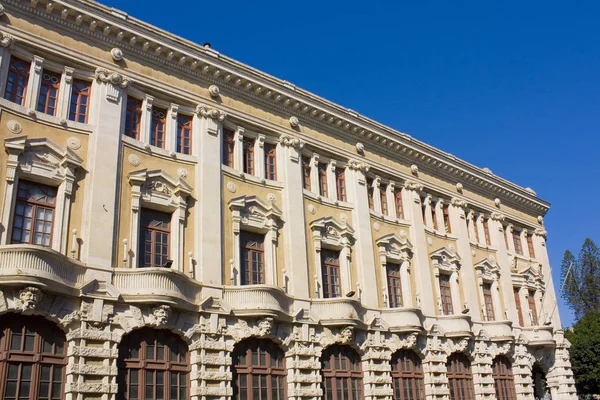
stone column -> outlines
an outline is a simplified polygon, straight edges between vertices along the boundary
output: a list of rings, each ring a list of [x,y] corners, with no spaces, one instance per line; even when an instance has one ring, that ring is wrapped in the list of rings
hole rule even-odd
[[[6,33],[0,32],[0,96],[4,96],[5,91],[6,87],[6,83],[9,67],[11,55],[11,50],[14,45],[14,40],[12,36]]]
[[[36,110],[37,106],[37,102],[42,78],[42,71],[44,59],[38,56],[34,56],[31,63],[29,81],[27,86],[25,102],[24,106],[25,106],[31,110]]]
[[[348,163],[347,173],[349,172],[347,181],[348,189],[348,199],[354,206],[352,224],[355,230],[354,259],[354,265],[362,293],[361,300],[365,306],[375,308],[379,307],[378,292],[375,276],[376,276],[376,269],[374,256],[373,241],[371,233],[369,205],[368,203],[365,174],[369,168],[365,163],[351,159]]]
[[[411,221],[410,238],[413,244],[413,257],[412,261],[416,287],[416,293],[417,305],[425,315],[434,316],[437,314],[437,300],[435,295],[435,290],[432,286],[432,274],[429,255],[431,247],[427,245],[422,215],[421,202],[421,198],[420,194],[423,189],[422,185],[413,181],[405,181],[403,192],[402,190],[405,219]],[[437,285],[437,281],[433,284]]]
[[[512,264],[504,242],[504,231],[502,223],[505,217],[501,214],[497,213],[492,213],[488,223],[490,236],[491,246],[497,249],[496,256],[498,264],[500,268],[500,275],[499,284],[502,291],[502,295],[504,300],[505,310],[498,310],[498,314],[503,311],[503,318],[501,318],[497,315],[497,319],[506,319],[511,320],[514,326],[519,326],[519,321],[518,314],[514,297],[511,273]],[[523,299],[521,296],[521,305],[523,312],[524,323],[528,319],[525,310],[526,303],[523,303]]]
[[[86,180],[83,209],[82,232],[81,237],[83,241],[82,253],[82,261],[94,266],[108,268],[116,266],[116,253],[118,246],[116,242],[116,230],[119,214],[119,190],[121,183],[121,141],[122,117],[125,107],[123,91],[129,84],[129,80],[116,72],[112,72],[102,68],[97,68],[95,76],[95,80],[92,86],[92,97],[90,113],[90,121],[94,126],[93,133],[90,135],[86,165],[88,173]]]
[[[305,225],[304,202],[302,179],[301,156],[300,152],[304,146],[303,142],[296,138],[285,135],[280,138],[280,151],[277,152],[279,171],[285,184],[282,194],[283,205],[282,209],[284,223],[283,227],[284,237],[283,249],[284,255],[286,274],[291,280],[282,284],[287,289],[289,294],[301,298],[309,298],[308,258],[306,245],[307,241]]]
[[[555,330],[560,330],[562,327],[558,310],[554,281],[552,277],[552,270],[549,261],[546,245],[546,232],[543,227],[535,230],[532,238],[536,259],[540,262],[542,275],[545,283],[545,291],[543,305],[542,303],[543,310],[540,314],[541,318],[539,322],[541,326],[548,321],[552,321],[552,325]],[[559,286],[563,283],[561,282]]]
[[[197,202],[195,206],[195,235],[194,252],[199,262],[199,270],[195,274],[196,278],[205,283],[218,285],[222,283],[224,265],[223,261],[222,236],[222,204],[221,200],[222,184],[222,121],[227,117],[225,113],[215,108],[201,104],[196,107],[197,116],[194,122],[198,125],[197,137],[193,142],[198,144],[194,150],[201,161],[196,166],[194,194]]]

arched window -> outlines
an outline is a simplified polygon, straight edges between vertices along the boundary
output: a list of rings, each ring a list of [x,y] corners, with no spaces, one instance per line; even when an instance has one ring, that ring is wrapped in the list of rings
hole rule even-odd
[[[188,347],[184,341],[173,333],[167,330],[143,328],[124,336],[119,348],[118,366],[119,370],[117,399],[124,400],[152,399],[171,400],[184,400],[188,398],[188,374],[189,370]]]
[[[0,318],[0,353],[2,357],[0,363],[0,398],[7,400],[31,400],[36,399],[55,400],[64,399],[64,389],[66,358],[65,343],[66,339],[64,334],[57,326],[41,317],[35,316],[24,316],[17,314],[6,314]]]
[[[447,375],[450,394],[450,400],[475,400],[473,381],[470,362],[466,355],[459,353],[454,353],[449,357],[446,365],[447,367]]]
[[[418,400],[425,399],[424,376],[421,361],[419,357],[415,352],[408,350],[402,350],[394,354],[392,361],[392,372],[393,400]]]
[[[497,400],[516,400],[516,394],[511,363],[505,356],[498,356],[493,361],[493,376]]]
[[[236,345],[233,354],[233,375],[234,399],[241,400],[284,400],[286,392],[286,373],[284,353],[276,344],[268,340],[250,338]]]
[[[362,373],[360,357],[356,351],[349,346],[333,345],[325,350],[321,358],[322,367],[324,400],[361,400],[363,397],[362,389],[363,385],[362,380]]]

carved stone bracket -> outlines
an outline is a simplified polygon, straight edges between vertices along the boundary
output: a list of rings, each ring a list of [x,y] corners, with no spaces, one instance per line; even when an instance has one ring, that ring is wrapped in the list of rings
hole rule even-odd
[[[280,142],[283,146],[287,146],[292,147],[298,150],[300,150],[304,147],[305,143],[305,142],[297,138],[288,135],[284,135],[280,138]]]
[[[97,68],[95,72],[95,79],[100,82],[107,84],[107,91],[106,96],[107,100],[114,102],[118,102],[120,95],[120,90],[125,89],[130,85],[130,80],[119,73],[114,71],[110,71],[106,69],[102,68]]]
[[[2,32],[0,32],[0,47],[4,48],[8,48],[11,49],[14,45],[14,38],[10,35],[6,33]]]
[[[351,170],[355,170],[364,172],[368,172],[370,167],[369,165],[364,162],[357,160],[349,160],[347,165]]]
[[[215,108],[211,108],[210,106],[203,104],[199,104],[196,108],[196,113],[200,116],[206,118],[210,118],[216,122],[220,122],[224,121],[227,116],[228,115],[224,112]]]
[[[423,190],[424,188],[425,187],[421,184],[417,182],[409,180],[408,180],[404,182],[404,185],[405,189],[419,192]]]

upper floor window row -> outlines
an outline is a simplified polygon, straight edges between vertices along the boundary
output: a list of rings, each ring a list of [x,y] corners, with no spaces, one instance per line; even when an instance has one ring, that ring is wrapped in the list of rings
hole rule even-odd
[[[193,119],[192,115],[179,112],[177,107],[163,107],[153,104],[155,102],[149,98],[142,100],[128,95],[124,120],[124,134],[136,140],[142,141],[159,148],[173,150],[181,154],[191,154],[192,146]]]
[[[423,223],[425,226],[442,233],[452,233],[452,228],[450,214],[449,201],[443,199],[435,198],[430,195],[426,195],[422,200],[422,213]]]
[[[491,245],[490,228],[490,220],[489,216],[471,211],[467,216],[467,224],[469,239],[478,243],[482,244]]]
[[[265,136],[261,134],[256,135],[246,131],[241,128],[235,131],[227,127],[223,129],[222,142],[222,164],[241,171],[249,175],[270,180],[277,180],[278,175],[277,154],[277,144],[275,141],[267,140]]]
[[[393,218],[404,219],[403,194],[402,187],[397,187],[393,182],[385,183],[378,177],[367,179],[367,193],[369,208],[373,211],[378,212],[385,216],[389,216]]]
[[[532,258],[536,258],[533,233],[529,232],[525,229],[520,229],[508,224],[504,230],[504,239],[507,250],[511,251],[519,255],[528,256]]]
[[[91,87],[91,81],[80,79],[72,79],[72,70],[68,68],[68,77],[63,73],[44,68],[37,70],[32,62],[17,57],[13,55],[10,59],[4,92],[4,98],[19,105],[32,108],[41,113],[53,116],[63,116],[74,122],[87,123],[89,118]],[[69,95],[60,95],[63,91]]]

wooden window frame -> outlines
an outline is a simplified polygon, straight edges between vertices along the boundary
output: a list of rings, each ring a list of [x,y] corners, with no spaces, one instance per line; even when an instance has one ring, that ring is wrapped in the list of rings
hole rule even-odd
[[[148,385],[153,391],[151,398],[156,398],[156,392],[158,385],[163,387],[163,400],[186,400],[190,398],[190,383],[189,376],[190,372],[189,353],[187,344],[179,337],[167,329],[154,329],[148,327],[135,330],[124,337],[119,345],[119,354],[117,363],[119,371],[117,379],[118,387],[117,400],[139,400],[147,398]],[[163,373],[163,385],[158,384],[157,375]],[[174,386],[177,392],[176,399],[170,396]],[[148,373],[152,373],[152,382],[148,383]],[[137,396],[132,395],[134,385],[137,390]],[[174,373],[176,377],[178,382],[173,382]],[[130,380],[137,378],[133,385]],[[184,389],[183,396],[180,390]],[[151,350],[152,356],[148,355]]]
[[[340,259],[340,251],[325,249],[321,249],[320,255],[321,257],[321,270],[322,280],[323,298],[334,298],[342,296]],[[327,261],[328,258],[337,260],[337,262]]]
[[[311,189],[311,158],[307,156],[302,156],[303,184],[303,188],[310,191]]]
[[[401,279],[401,265],[393,263],[386,263],[386,271],[388,294],[388,300],[390,308],[396,308],[403,307],[403,299]]]
[[[235,133],[227,128],[223,128],[223,151],[222,158],[223,156],[222,164],[229,167],[234,168],[234,160],[235,154],[234,156],[235,142]]]
[[[149,139],[150,145],[164,149],[165,147],[167,132],[167,123],[166,125],[167,112],[165,109],[161,109],[156,107],[152,107],[151,116],[150,130],[150,134]]]
[[[142,208],[140,212],[139,246],[138,265],[140,268],[149,267],[163,267],[164,263],[165,262],[170,259],[171,246],[171,223],[172,215],[168,213],[158,211],[150,209]],[[158,255],[156,251],[157,244],[157,234],[166,234],[167,239],[166,241],[167,251],[166,255],[162,254]],[[145,219],[150,219],[154,216],[159,218],[164,217],[163,222],[168,221],[168,228],[159,227],[155,226],[151,226],[146,223]],[[146,238],[145,233],[150,231],[150,240],[151,250],[149,255],[151,261],[148,266],[145,262],[145,258],[148,252],[145,250]],[[162,265],[156,265],[156,258],[158,256],[164,259]]]
[[[449,400],[475,400],[473,377],[471,370],[471,363],[467,356],[462,353],[454,353],[449,356],[446,364],[449,393]]]
[[[535,303],[535,294],[536,292],[532,290],[529,290],[528,295],[528,304],[531,315],[531,322],[533,326],[538,326],[539,322],[537,312],[537,307]]]
[[[492,379],[493,377],[496,396],[496,400],[517,400],[516,390],[512,370],[512,366],[510,360],[504,356],[498,356],[493,359],[492,366]]]
[[[264,249],[265,235],[246,231],[240,231],[240,285],[248,285],[265,284],[265,251]],[[254,264],[254,255],[257,259],[256,264],[257,270]],[[250,245],[251,242],[257,242],[256,246]],[[248,261],[253,260],[252,263]]]
[[[40,81],[40,89],[38,98],[37,111],[48,115],[55,116],[58,106],[61,78],[61,74],[43,69],[41,74]],[[54,106],[51,105],[51,100],[54,100]],[[56,81],[52,81],[52,77],[56,79]]]
[[[515,253],[519,255],[523,255],[523,250],[521,238],[520,233],[522,232],[513,229],[512,232],[512,236],[514,248]]]
[[[16,386],[16,398],[21,399],[35,400],[42,399],[65,399],[65,393],[67,361],[67,341],[65,335],[56,325],[39,316],[27,316],[20,314],[9,313],[0,317],[0,328],[2,332],[0,343],[0,352],[2,356],[0,363],[0,399],[11,399],[15,398],[7,395],[8,383],[15,380],[9,378],[9,370],[12,366],[17,368]],[[22,396],[22,374],[24,366],[29,366],[31,370],[29,382],[29,397]],[[42,381],[42,372],[45,367],[49,369],[49,375],[47,380]],[[46,396],[42,395],[42,382],[46,382],[48,394]],[[14,337],[20,342],[17,350],[12,342]],[[26,348],[26,343],[31,343],[30,349]]]
[[[495,321],[495,316],[493,300],[492,291],[492,284],[484,282],[482,285],[482,288],[484,300],[484,304],[486,311],[487,321]]]
[[[192,150],[192,137],[193,117],[186,115],[178,114],[177,117],[176,147],[176,152],[183,154],[190,155]]]
[[[141,126],[142,114],[142,101],[128,95],[127,100],[126,109],[125,126],[124,135],[140,141]]]
[[[264,157],[265,175],[265,179],[276,181],[277,179],[277,170],[276,151],[277,147],[275,144],[265,143],[264,146]]]
[[[233,376],[232,382],[233,386],[233,399],[246,400],[287,400],[287,371],[285,363],[285,354],[277,344],[268,340],[255,338],[249,338],[235,345],[232,356],[233,362],[232,368]],[[254,396],[256,390],[260,396]],[[258,383],[258,388],[253,387]]]
[[[327,164],[325,163],[318,163],[317,167],[319,188],[319,192],[320,196],[324,197],[328,197],[327,173]]]
[[[440,295],[443,315],[454,315],[452,299],[451,279],[451,275],[447,274],[440,273],[438,279],[440,291]]]
[[[399,219],[404,219],[404,213],[402,195],[402,189],[398,189],[395,191],[395,195],[394,197],[395,201],[396,213],[396,217]]]
[[[473,230],[475,235],[475,239],[477,243],[480,243],[480,239],[478,226],[477,221],[478,218],[477,217],[473,217],[472,219],[473,223]]]
[[[25,105],[26,97],[30,74],[31,62],[11,55],[5,89],[4,98],[14,103],[21,105]],[[22,63],[25,68],[23,70],[17,69],[17,63]],[[19,88],[22,88],[22,94],[19,96]],[[12,86],[13,90],[9,91],[12,78]],[[20,98],[20,103],[16,100]]]
[[[452,233],[452,229],[450,220],[449,211],[449,207],[448,205],[444,205],[443,207],[442,205],[442,215],[444,223],[444,226],[446,233]]]
[[[371,179],[367,179],[366,184],[367,188],[367,192],[369,209],[373,211],[375,210],[374,199],[374,193],[373,180]]]
[[[332,345],[324,350],[321,359],[322,389],[323,387],[323,400],[363,400],[363,375],[360,357],[355,350],[348,346],[338,345]],[[332,388],[330,396],[328,388]],[[338,388],[340,382],[342,387]]]
[[[489,220],[488,218],[484,218],[483,221],[483,227],[484,231],[485,241],[488,246],[491,245],[491,241],[489,229]]]
[[[47,247],[51,247],[52,243],[55,219],[55,213],[58,190],[54,187],[34,182],[20,179],[17,188],[17,193],[16,202],[13,214],[12,222],[11,243],[15,244],[19,243],[24,244],[35,244]],[[28,198],[21,197],[21,191],[27,191],[31,188],[37,188],[42,190],[47,195],[44,197],[49,197],[48,193],[53,193],[54,202],[35,200]],[[42,224],[49,221],[45,219],[40,220],[37,215],[39,210],[51,210],[51,215],[49,233],[44,229],[40,232],[36,230],[39,221],[43,221]],[[31,218],[26,217],[25,214],[19,216],[18,211],[19,205],[25,209],[31,206]],[[48,244],[39,243],[35,243],[36,234],[40,234],[48,239]],[[29,231],[29,240],[25,242],[22,239],[22,231]],[[25,219],[30,219],[30,229],[23,229],[24,225]],[[15,239],[15,233],[17,230],[21,231],[21,240]],[[22,226],[17,226],[17,220],[22,219]]]
[[[336,185],[337,199],[340,201],[347,201],[346,183],[345,178],[345,169],[343,168],[336,168],[335,171]]]
[[[255,156],[254,147],[255,143],[254,139],[250,138],[244,137],[242,141],[243,153],[243,172],[251,175],[255,175]]]
[[[391,369],[393,396],[392,397],[393,400],[404,400],[425,399],[425,395],[424,374],[420,357],[414,351],[405,349],[397,352],[392,356]]]
[[[387,199],[386,185],[380,185],[379,190],[380,195],[381,211],[382,215],[389,215],[389,213]]]
[[[527,234],[526,237],[528,247],[529,255],[531,258],[535,258],[535,251],[533,243],[533,238],[531,234]]]
[[[81,123],[87,123],[89,115],[91,94],[91,83],[87,81],[77,79],[73,79],[72,84],[69,111],[69,120]],[[85,98],[85,104],[83,103]]]
[[[524,325],[524,321],[522,308],[520,296],[520,289],[518,288],[513,288],[514,297],[518,316],[518,320],[521,327],[525,326]]]

